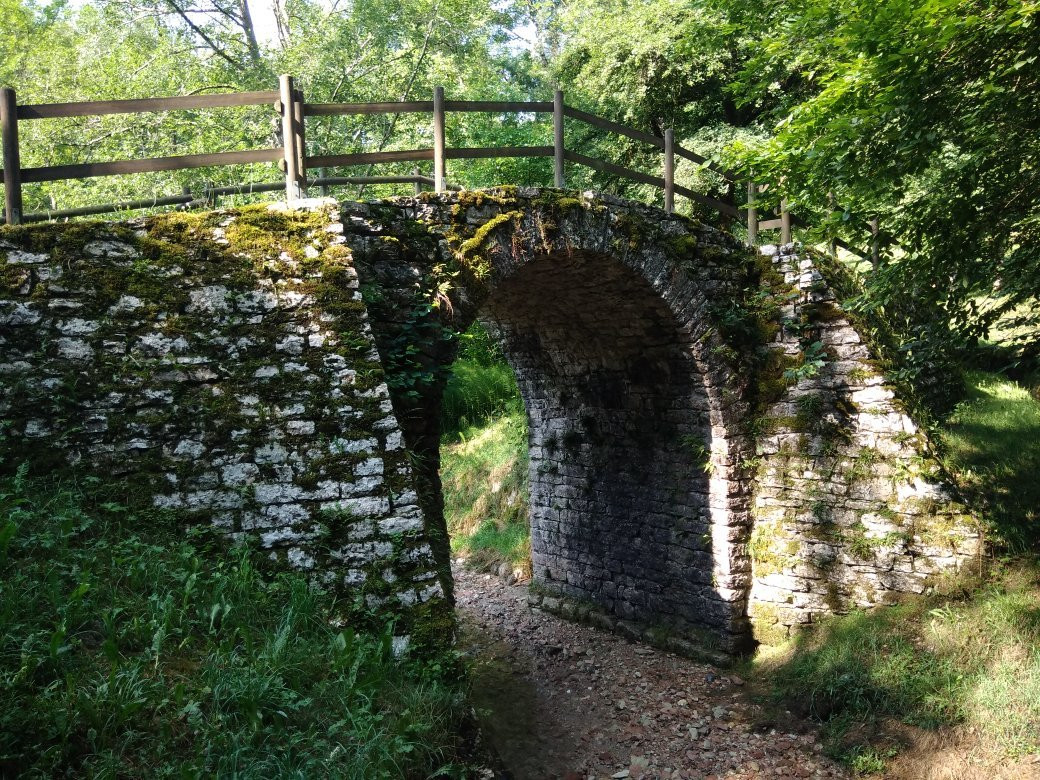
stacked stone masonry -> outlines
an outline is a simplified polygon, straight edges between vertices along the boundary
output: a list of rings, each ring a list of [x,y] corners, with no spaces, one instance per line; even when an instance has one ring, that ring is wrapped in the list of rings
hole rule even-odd
[[[507,188],[486,192],[420,196],[373,203],[313,204],[307,214],[276,214],[261,210],[145,220],[120,226],[47,226],[0,234],[0,254],[6,255],[0,311],[4,469],[27,455],[144,479],[156,506],[257,538],[275,556],[377,609],[416,614],[451,600],[438,465],[440,396],[459,334],[478,318],[497,334],[519,382],[529,421],[533,567],[537,603],[571,617],[584,617],[681,650],[694,641],[732,651],[779,638],[820,615],[923,591],[935,573],[957,568],[979,550],[973,522],[939,487],[924,438],[900,406],[808,256],[788,247],[759,259],[727,234],[694,220],[600,194]],[[790,377],[761,390],[770,355],[785,361]],[[748,312],[763,298],[779,302],[757,321]],[[823,361],[814,373],[805,358]]]
[[[335,210],[323,211],[300,218],[257,209],[199,217],[174,215],[120,225],[52,225],[13,230],[0,235],[0,261],[4,284],[0,305],[1,457],[5,470],[27,462],[38,475],[73,467],[132,484],[127,494],[146,493],[156,509],[176,514],[184,523],[209,522],[235,537],[249,535],[276,560],[310,573],[325,586],[358,599],[368,609],[386,606],[402,611],[442,597],[405,451]]]
[[[781,400],[767,409],[756,446],[756,474],[751,545],[753,580],[748,608],[760,642],[776,643],[790,636],[792,630],[827,613],[894,603],[905,594],[922,594],[938,574],[956,570],[983,552],[978,524],[965,507],[954,501],[924,436],[886,382],[874,355],[838,304],[833,291],[808,254],[792,246],[762,248],[795,291],[782,311],[783,327],[773,349],[793,357],[815,348],[825,361],[815,375],[798,377]]]

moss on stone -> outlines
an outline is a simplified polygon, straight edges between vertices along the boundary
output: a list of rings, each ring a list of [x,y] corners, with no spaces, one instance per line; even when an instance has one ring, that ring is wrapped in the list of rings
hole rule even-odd
[[[798,564],[801,546],[797,540],[788,535],[781,521],[757,521],[752,530],[748,547],[748,551],[752,561],[752,569],[754,577],[761,577],[791,569]]]
[[[751,622],[754,639],[759,643],[765,645],[780,645],[788,639],[788,627],[780,622],[780,612],[778,607],[768,602],[752,602],[748,607],[748,616]]]
[[[497,214],[476,229],[473,234],[459,245],[458,252],[461,258],[471,268],[478,279],[484,279],[490,271],[490,265],[484,260],[474,263],[474,259],[477,254],[484,246],[493,232],[502,225],[515,221],[518,223],[523,213],[515,210]]]

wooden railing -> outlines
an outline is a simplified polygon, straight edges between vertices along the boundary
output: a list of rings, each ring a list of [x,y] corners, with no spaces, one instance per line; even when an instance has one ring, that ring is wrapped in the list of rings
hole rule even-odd
[[[185,207],[212,205],[216,197],[232,194],[284,190],[289,204],[301,198],[309,186],[326,187],[347,184],[412,183],[418,192],[423,185],[431,185],[436,192],[460,188],[447,182],[447,160],[502,158],[553,158],[554,187],[566,187],[565,165],[569,162],[662,190],[665,211],[673,212],[676,194],[713,209],[727,218],[747,217],[748,244],[756,244],[759,231],[780,229],[782,243],[790,243],[795,220],[782,200],[778,217],[760,220],[756,203],[764,187],[746,182],[747,200],[738,207],[733,196],[739,186],[736,174],[675,143],[672,129],[665,130],[661,138],[566,105],[562,91],[556,90],[553,101],[494,101],[446,100],[443,87],[436,87],[431,100],[372,103],[307,103],[290,75],[281,75],[277,91],[198,95],[174,97],[27,105],[18,105],[13,88],[0,89],[0,128],[2,139],[5,222],[12,224],[170,205]],[[23,168],[20,164],[19,123],[42,119],[269,105],[280,115],[282,146],[249,150]],[[188,192],[178,195],[61,210],[22,213],[22,184],[277,161],[284,175],[284,182],[219,187],[207,186],[199,198]],[[431,114],[434,147],[422,149],[308,155],[306,149],[306,117],[405,113]],[[553,145],[465,148],[449,147],[444,124],[449,112],[532,113],[553,114]],[[639,171],[565,148],[564,118],[655,147],[662,153],[661,175]],[[415,170],[411,176],[307,177],[308,170],[432,160],[433,177],[422,176]],[[675,158],[688,160],[721,176],[730,185],[729,194],[717,199],[675,183]]]

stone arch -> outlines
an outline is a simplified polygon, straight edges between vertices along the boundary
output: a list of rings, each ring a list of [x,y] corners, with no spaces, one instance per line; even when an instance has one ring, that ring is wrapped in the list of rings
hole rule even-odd
[[[353,620],[370,621],[380,610],[393,615],[404,636],[448,638],[451,580],[438,474],[440,390],[453,356],[452,334],[480,315],[494,319],[525,384],[538,478],[541,605],[690,653],[701,628],[731,651],[754,640],[773,643],[829,613],[890,603],[977,559],[983,551],[981,525],[944,481],[940,466],[877,360],[885,351],[852,323],[835,295],[856,289],[841,264],[793,244],[752,255],[730,236],[696,221],[606,196],[515,188],[364,203],[319,202],[317,213],[273,212],[265,208],[152,218],[123,225],[51,225],[1,233],[0,370],[10,391],[0,397],[0,454],[7,465],[30,462],[42,469],[73,467],[134,478],[136,498],[190,523],[207,522],[235,537],[252,537],[274,561],[302,570],[339,594]]]
[[[435,316],[459,331],[478,318],[491,325],[517,375],[529,421],[534,576],[542,606],[635,632],[653,631],[672,644],[709,638],[732,651],[746,645],[750,637],[746,616],[750,573],[745,547],[749,531],[748,481],[739,466],[750,444],[741,427],[747,381],[718,356],[722,343],[709,313],[716,300],[746,286],[746,253],[736,240],[702,224],[623,201],[553,196],[537,191],[505,190],[428,199],[405,206],[405,216],[427,225],[437,249],[412,255],[413,280],[436,269],[453,280]],[[422,448],[424,463],[436,464],[436,437],[429,427],[439,408],[440,386],[436,383],[413,409],[399,413],[411,446]],[[362,281],[405,261],[398,246],[388,250],[384,244],[360,263]],[[441,369],[452,361],[451,349],[427,345],[421,351]],[[382,328],[376,311],[376,337],[387,347],[401,331]],[[441,509],[438,497],[427,496],[426,515]],[[427,474],[426,492],[440,490],[435,474]],[[398,407],[415,403],[399,397]]]

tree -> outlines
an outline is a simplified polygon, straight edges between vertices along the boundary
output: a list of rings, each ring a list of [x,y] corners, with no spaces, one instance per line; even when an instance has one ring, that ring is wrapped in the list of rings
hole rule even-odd
[[[1026,305],[1035,309],[1040,280],[1040,43],[1037,2],[958,0],[813,0],[794,14],[779,14],[732,89],[748,104],[771,92],[783,97],[770,115],[774,122],[768,141],[735,149],[737,158],[762,177],[776,181],[785,175],[790,198],[804,210],[822,215],[828,210],[827,193],[835,193],[844,210],[835,228],[878,215],[885,231],[898,248],[871,280],[865,305],[876,307],[904,329],[904,349],[918,350],[920,358],[957,346],[969,349],[1001,315]]]

